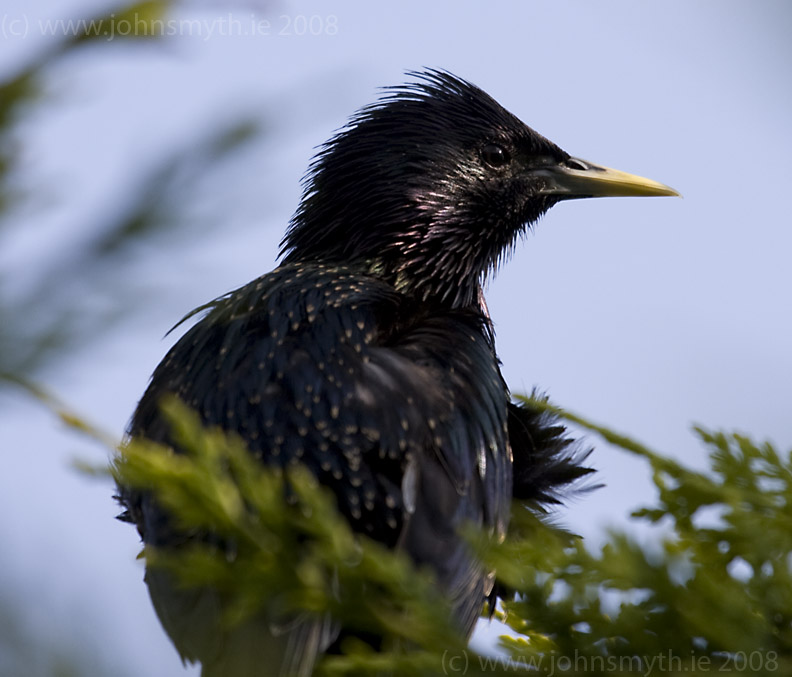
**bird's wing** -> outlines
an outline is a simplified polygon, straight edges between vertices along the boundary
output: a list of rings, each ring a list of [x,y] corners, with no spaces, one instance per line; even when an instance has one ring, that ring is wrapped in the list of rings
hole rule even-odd
[[[422,313],[385,283],[338,267],[286,265],[223,298],[176,344],[157,369],[133,419],[130,434],[170,443],[168,428],[158,409],[164,393],[175,393],[207,423],[238,433],[262,462],[281,465],[297,461],[309,467],[337,496],[339,508],[355,529],[391,546],[403,547],[418,564],[433,566],[462,626],[468,632],[479,615],[491,578],[477,563],[457,531],[466,521],[504,533],[511,491],[511,462],[506,429],[506,392],[487,333],[486,320],[477,310]],[[122,490],[122,495],[147,542],[162,543],[173,537],[156,506]]]
[[[413,408],[422,436],[402,478],[402,496],[405,500],[400,542],[416,562],[434,568],[454,607],[461,626],[470,633],[492,584],[490,573],[482,568],[458,533],[459,527],[469,522],[502,536],[506,530],[511,493],[511,454],[507,439],[506,413],[507,395],[491,345],[485,320],[479,313],[457,311],[425,318],[401,336],[398,344],[389,348],[406,374],[421,373],[428,383],[414,398],[418,408]]]

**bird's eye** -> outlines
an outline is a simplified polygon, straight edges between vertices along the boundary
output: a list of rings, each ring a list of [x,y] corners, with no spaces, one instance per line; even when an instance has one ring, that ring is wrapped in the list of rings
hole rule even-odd
[[[485,163],[492,167],[501,167],[508,163],[510,159],[506,150],[501,146],[494,144],[486,144],[481,151],[481,156]]]

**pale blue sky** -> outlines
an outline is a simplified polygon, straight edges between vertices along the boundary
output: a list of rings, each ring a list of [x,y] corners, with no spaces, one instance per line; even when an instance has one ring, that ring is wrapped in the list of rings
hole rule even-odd
[[[659,449],[701,466],[702,453],[688,430],[692,423],[740,430],[792,448],[792,312],[792,233],[787,196],[792,184],[792,44],[792,7],[785,1],[674,0],[665,2],[538,0],[527,2],[354,3],[328,0],[260,5],[248,2],[234,13],[233,27],[224,4],[186,3],[173,17],[201,20],[203,35],[172,37],[157,43],[88,51],[61,64],[48,83],[55,102],[23,125],[25,175],[42,199],[27,214],[31,227],[0,250],[0,264],[15,269],[52,264],[89,223],[124,200],[126,186],[167,147],[218,121],[249,113],[265,121],[267,135],[252,146],[244,162],[224,169],[190,210],[200,222],[192,245],[175,254],[147,248],[118,273],[150,303],[150,312],[116,326],[45,377],[48,387],[119,437],[152,370],[171,343],[161,336],[186,311],[273,268],[279,239],[299,197],[299,181],[315,148],[356,109],[376,97],[376,87],[402,82],[405,69],[443,67],[480,85],[520,118],[576,156],[662,181],[680,190],[685,199],[608,199],[561,204],[549,212],[490,285],[488,297],[506,377],[515,393],[541,386],[561,405],[631,434]],[[110,486],[81,478],[67,464],[72,455],[93,453],[36,406],[4,398],[0,415],[0,494],[1,584],[31,595],[31,623],[118,656],[129,675],[177,675],[178,659],[154,618],[143,584],[134,529],[115,522]],[[605,524],[623,524],[628,511],[651,497],[644,467],[599,443],[593,458],[606,488],[574,502],[561,513],[566,524],[595,540]],[[25,19],[27,35],[5,35],[0,47],[0,75],[45,45],[38,20],[89,16],[96,3],[6,0],[4,21]],[[277,35],[301,17],[312,17],[320,35]],[[255,20],[271,21],[270,35],[243,35]],[[79,302],[108,303],[100,294]]]

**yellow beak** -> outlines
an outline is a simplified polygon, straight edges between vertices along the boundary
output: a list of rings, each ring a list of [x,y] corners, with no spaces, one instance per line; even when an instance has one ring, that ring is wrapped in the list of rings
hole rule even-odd
[[[609,168],[575,158],[569,158],[563,163],[534,170],[535,174],[542,176],[547,182],[539,192],[545,195],[550,195],[563,199],[616,196],[680,196],[678,192],[668,186],[650,179]]]

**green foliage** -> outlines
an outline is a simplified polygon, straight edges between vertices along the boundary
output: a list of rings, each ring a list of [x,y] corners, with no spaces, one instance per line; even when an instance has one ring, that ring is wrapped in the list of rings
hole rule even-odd
[[[757,446],[743,436],[696,432],[710,452],[710,472],[695,472],[632,441],[560,411],[563,416],[605,437],[619,448],[648,460],[659,494],[657,504],[634,512],[633,518],[656,526],[654,546],[643,546],[627,533],[613,532],[599,552],[590,552],[581,541],[517,505],[508,539],[499,545],[480,533],[471,533],[471,544],[518,595],[497,613],[515,633],[502,641],[511,658],[490,659],[470,652],[448,621],[446,607],[428,572],[416,572],[406,558],[352,532],[336,511],[332,497],[306,471],[296,466],[283,473],[264,468],[247,453],[241,440],[201,427],[196,417],[174,400],[164,406],[188,454],[180,455],[148,442],[133,442],[123,448],[112,471],[118,481],[153,491],[184,528],[216,534],[228,547],[194,544],[178,553],[145,551],[150,563],[175,571],[186,585],[213,585],[226,596],[230,624],[262,611],[329,613],[347,626],[384,636],[388,650],[379,654],[351,641],[342,656],[325,657],[319,668],[324,675],[380,674],[501,673],[532,665],[535,674],[700,674],[719,672],[758,675],[792,672],[792,507],[792,457],[782,457],[768,444]]]
[[[398,666],[397,675],[436,674],[435,646],[464,649],[464,641],[448,622],[449,610],[428,572],[417,572],[404,554],[391,552],[372,540],[357,537],[337,511],[331,494],[305,469],[297,465],[284,472],[265,468],[248,453],[242,441],[217,430],[204,430],[195,415],[175,399],[163,404],[181,447],[190,452],[181,456],[148,441],[133,441],[124,446],[111,471],[118,482],[151,491],[176,518],[178,526],[193,533],[211,533],[225,544],[224,549],[199,540],[177,551],[144,550],[149,564],[174,571],[185,585],[212,586],[225,597],[228,623],[240,622],[257,613],[283,615],[304,610],[319,616],[329,613],[347,627],[388,637],[390,649],[377,655],[361,645],[351,646],[348,656],[326,661],[325,673],[338,675]],[[407,654],[400,649],[408,644],[417,648]]]
[[[644,547],[625,533],[614,532],[598,553],[590,553],[580,541],[551,532],[534,517],[517,511],[516,527],[506,544],[490,549],[489,559],[509,585],[519,592],[518,601],[504,602],[504,619],[521,637],[505,640],[515,660],[568,666],[587,674],[611,674],[614,670],[645,675],[654,662],[654,670],[670,673],[703,674],[716,671],[749,674],[789,674],[792,667],[792,588],[790,578],[792,558],[792,455],[780,456],[768,442],[758,447],[746,437],[695,430],[709,451],[710,473],[696,472],[583,419],[561,412],[567,419],[599,433],[622,449],[648,460],[659,495],[657,505],[633,512],[634,519],[662,527],[653,547]]]

